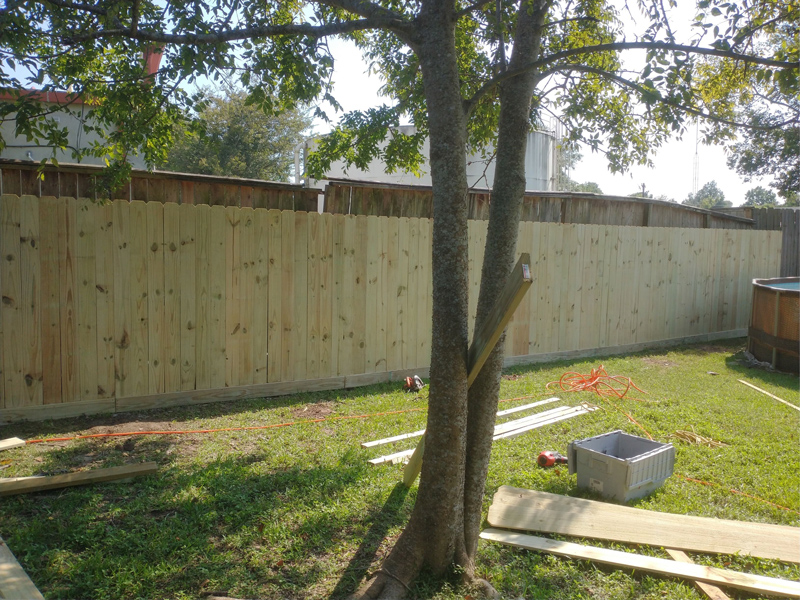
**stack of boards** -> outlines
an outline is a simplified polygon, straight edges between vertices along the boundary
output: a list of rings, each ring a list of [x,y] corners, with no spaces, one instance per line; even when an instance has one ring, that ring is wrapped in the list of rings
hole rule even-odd
[[[599,407],[583,404],[575,407],[561,406],[525,417],[499,424],[495,426],[493,440],[505,439],[517,436],[540,427],[592,412]],[[413,448],[371,459],[369,462],[374,465],[389,463],[394,464],[401,462],[415,453]],[[361,443],[361,446],[367,448],[421,436],[425,433],[424,429],[379,440]],[[498,412],[496,417],[501,417],[558,401],[558,398],[551,398],[541,401]]]
[[[480,533],[482,539],[577,559],[589,560],[622,567],[740,589],[753,593],[800,598],[800,583],[671,560],[548,539],[507,530],[531,531],[654,546],[705,553],[739,554],[800,564],[800,528],[780,525],[744,522],[664,513],[522,489],[502,485],[495,496],[487,518],[491,528]],[[681,555],[670,550],[670,555]]]

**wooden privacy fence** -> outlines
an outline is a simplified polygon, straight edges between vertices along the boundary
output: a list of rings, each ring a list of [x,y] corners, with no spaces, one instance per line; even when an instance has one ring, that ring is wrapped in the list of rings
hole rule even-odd
[[[146,171],[133,169],[129,181],[111,194],[111,199],[137,200],[166,203],[218,205],[287,210],[316,211],[321,190],[291,184],[250,179],[158,171]],[[108,193],[99,188],[98,178],[102,173],[101,167],[85,165],[46,165],[40,174],[38,164],[9,160],[0,160],[0,194],[66,197],[86,197],[94,199],[107,197]]]
[[[1,340],[0,422],[24,418],[43,418],[342,387],[386,380],[410,369],[423,374],[429,362],[431,299],[431,221],[424,219],[361,217],[233,207],[117,201],[101,206],[85,200],[6,196],[0,198],[0,332]],[[519,248],[532,254],[533,287],[510,325],[506,346],[511,362],[530,361],[566,352],[623,349],[664,340],[745,334],[751,301],[750,280],[777,275],[781,241],[779,232],[625,227],[522,223]],[[487,222],[470,222],[470,309],[474,315]]]
[[[721,213],[660,200],[598,195],[590,193],[550,192],[525,192],[521,217],[521,221],[588,224],[662,227],[745,229],[753,229],[753,221],[743,216]],[[433,217],[432,200],[432,188],[425,186],[396,185],[347,180],[332,180],[325,188],[325,213],[429,218]],[[488,220],[491,195],[487,190],[471,190],[467,198],[469,219]]]

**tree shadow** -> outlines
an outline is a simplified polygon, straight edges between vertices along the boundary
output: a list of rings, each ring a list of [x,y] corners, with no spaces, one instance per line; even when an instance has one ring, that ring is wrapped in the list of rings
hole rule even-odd
[[[370,565],[374,562],[379,548],[390,528],[403,522],[406,517],[403,513],[403,504],[409,490],[402,482],[396,484],[388,498],[381,508],[372,512],[366,520],[372,523],[361,544],[354,554],[331,594],[330,598],[341,598],[353,593],[360,582],[365,576]]]
[[[785,389],[790,397],[783,398],[790,402],[796,401],[800,390],[800,381],[797,375],[780,371],[776,371],[761,367],[748,364],[742,351],[725,358],[727,368],[736,373],[737,377],[757,385],[761,383]],[[758,393],[754,389],[752,393]]]
[[[358,388],[338,389],[315,392],[303,392],[290,395],[220,401],[211,403],[159,408],[128,412],[106,413],[50,420],[14,422],[3,426],[3,437],[17,436],[22,438],[78,435],[91,428],[119,428],[128,424],[147,424],[157,428],[157,424],[170,424],[175,422],[243,415],[254,413],[267,409],[272,410],[329,401],[340,402],[356,396],[387,393],[396,391],[397,387],[395,383],[383,383]]]

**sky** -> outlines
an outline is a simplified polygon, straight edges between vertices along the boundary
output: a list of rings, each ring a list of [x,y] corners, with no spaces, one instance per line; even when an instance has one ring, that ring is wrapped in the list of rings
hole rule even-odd
[[[625,174],[611,174],[602,154],[593,153],[587,148],[582,149],[583,159],[570,174],[571,178],[579,183],[596,182],[604,194],[628,196],[641,190],[642,183],[654,197],[665,196],[678,202],[684,201],[693,190],[695,154],[695,128],[690,126],[682,140],[672,140],[657,150],[653,160],[653,168],[636,166]],[[335,60],[334,85],[334,95],[343,107],[344,111],[363,110],[389,101],[377,95],[382,82],[378,76],[369,74],[358,50],[354,45],[338,40],[329,42]],[[714,180],[727,199],[737,207],[745,202],[745,192],[757,186],[768,188],[771,178],[757,179],[746,182],[734,171],[727,167],[725,150],[719,146],[706,146],[701,143],[697,147],[699,169],[698,188]],[[315,133],[325,133],[329,128],[318,123]]]

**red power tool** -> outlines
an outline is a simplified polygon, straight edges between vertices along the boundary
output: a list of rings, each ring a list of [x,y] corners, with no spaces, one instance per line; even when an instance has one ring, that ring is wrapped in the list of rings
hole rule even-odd
[[[551,451],[543,451],[538,455],[537,460],[538,465],[543,468],[549,468],[554,466],[557,464],[567,464],[568,460],[566,457],[557,452]]]

